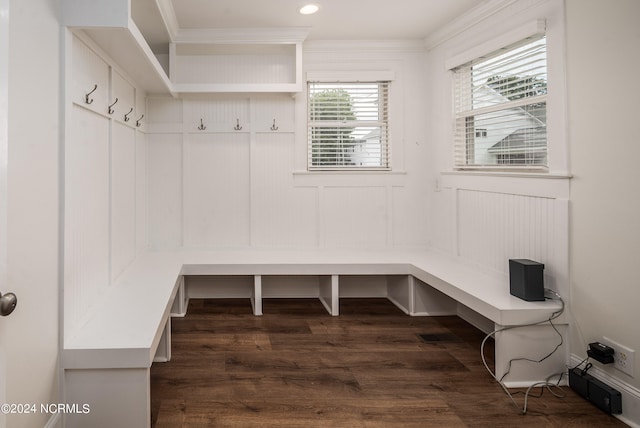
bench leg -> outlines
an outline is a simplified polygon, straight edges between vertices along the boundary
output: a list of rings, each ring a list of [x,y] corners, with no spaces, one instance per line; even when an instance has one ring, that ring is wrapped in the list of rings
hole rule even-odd
[[[251,297],[251,302],[254,313],[254,315],[259,316],[263,315],[262,302],[262,275],[254,275],[254,288],[253,293]]]
[[[547,323],[542,325],[513,328],[495,334],[495,370],[496,376],[499,380],[504,376],[503,383],[510,388],[527,387],[535,383],[544,381],[550,376],[566,371],[568,359],[566,346],[568,326],[564,324],[555,324],[562,337],[563,344],[551,355],[547,357],[561,342],[560,335]],[[545,359],[539,363],[528,361],[517,361],[513,359],[525,358],[535,361]],[[503,326],[496,325],[497,330]],[[511,367],[508,365],[512,359]],[[557,381],[557,376],[552,380]]]
[[[170,361],[171,357],[171,317],[168,317],[167,321],[165,325],[164,331],[160,339],[160,341],[157,347],[153,362],[166,362]]]
[[[84,404],[88,405],[89,412],[78,412],[64,414],[64,427],[69,428],[111,428],[115,427],[124,428],[139,428],[150,427],[151,422],[150,399],[150,368],[136,368],[134,369],[83,369],[65,370],[65,402],[71,404],[78,404],[78,408],[82,411]]]
[[[330,277],[326,276],[319,277],[319,296],[320,300],[331,316],[339,316],[339,275],[331,275]]]

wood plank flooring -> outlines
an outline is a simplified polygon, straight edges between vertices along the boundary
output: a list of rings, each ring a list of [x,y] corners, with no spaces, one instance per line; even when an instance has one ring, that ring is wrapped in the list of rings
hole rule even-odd
[[[268,299],[263,301],[265,316],[254,317],[248,299],[191,300],[186,318],[172,319],[172,362],[154,364],[151,370],[152,426],[156,428],[201,427],[567,427],[625,426],[563,387],[564,398],[556,398],[547,391],[539,398],[530,398],[527,415],[521,415],[499,386],[483,368],[478,349],[484,335],[458,317],[408,317],[385,299],[340,299],[340,317],[330,317],[317,299]],[[424,343],[418,334],[433,334],[445,340]],[[515,396],[519,404],[525,400],[521,394]],[[490,345],[486,354],[494,354]]]

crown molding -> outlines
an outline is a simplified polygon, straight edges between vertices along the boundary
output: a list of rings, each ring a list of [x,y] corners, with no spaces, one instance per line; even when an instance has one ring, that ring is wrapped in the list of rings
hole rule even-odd
[[[425,48],[423,40],[419,39],[400,39],[396,40],[318,40],[308,41],[304,43],[304,51],[307,53],[323,53],[348,52],[352,51],[363,52],[424,52]]]
[[[454,19],[450,23],[438,30],[432,33],[424,39],[424,43],[427,50],[430,50],[464,32],[490,17],[506,9],[512,9],[513,13],[520,12],[538,4],[547,2],[550,0],[488,0],[483,3]]]
[[[192,43],[243,44],[266,44],[289,43],[300,43],[306,38],[310,30],[310,27],[285,27],[281,28],[227,28],[205,29],[178,29],[174,39],[174,43]]]

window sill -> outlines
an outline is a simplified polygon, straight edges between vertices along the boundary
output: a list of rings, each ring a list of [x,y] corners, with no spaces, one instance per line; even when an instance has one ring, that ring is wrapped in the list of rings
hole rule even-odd
[[[508,171],[486,170],[454,170],[452,171],[442,171],[441,175],[462,176],[476,176],[499,177],[531,178],[542,179],[570,179],[574,177],[568,173],[550,173],[546,171]]]
[[[372,170],[350,170],[346,171],[293,171],[294,186],[299,187],[319,187],[323,186],[332,187],[357,187],[380,186],[397,186],[404,187],[407,175],[406,171]]]

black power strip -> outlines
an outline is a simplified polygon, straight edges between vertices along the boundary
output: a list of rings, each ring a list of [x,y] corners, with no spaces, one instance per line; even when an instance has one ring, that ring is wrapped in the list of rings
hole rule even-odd
[[[599,342],[589,343],[589,348],[587,351],[588,356],[604,364],[614,363],[614,349],[610,347]]]
[[[618,414],[622,413],[622,408],[621,393],[598,380],[584,371],[576,368],[569,371],[569,381],[570,387],[580,395],[608,414]]]

